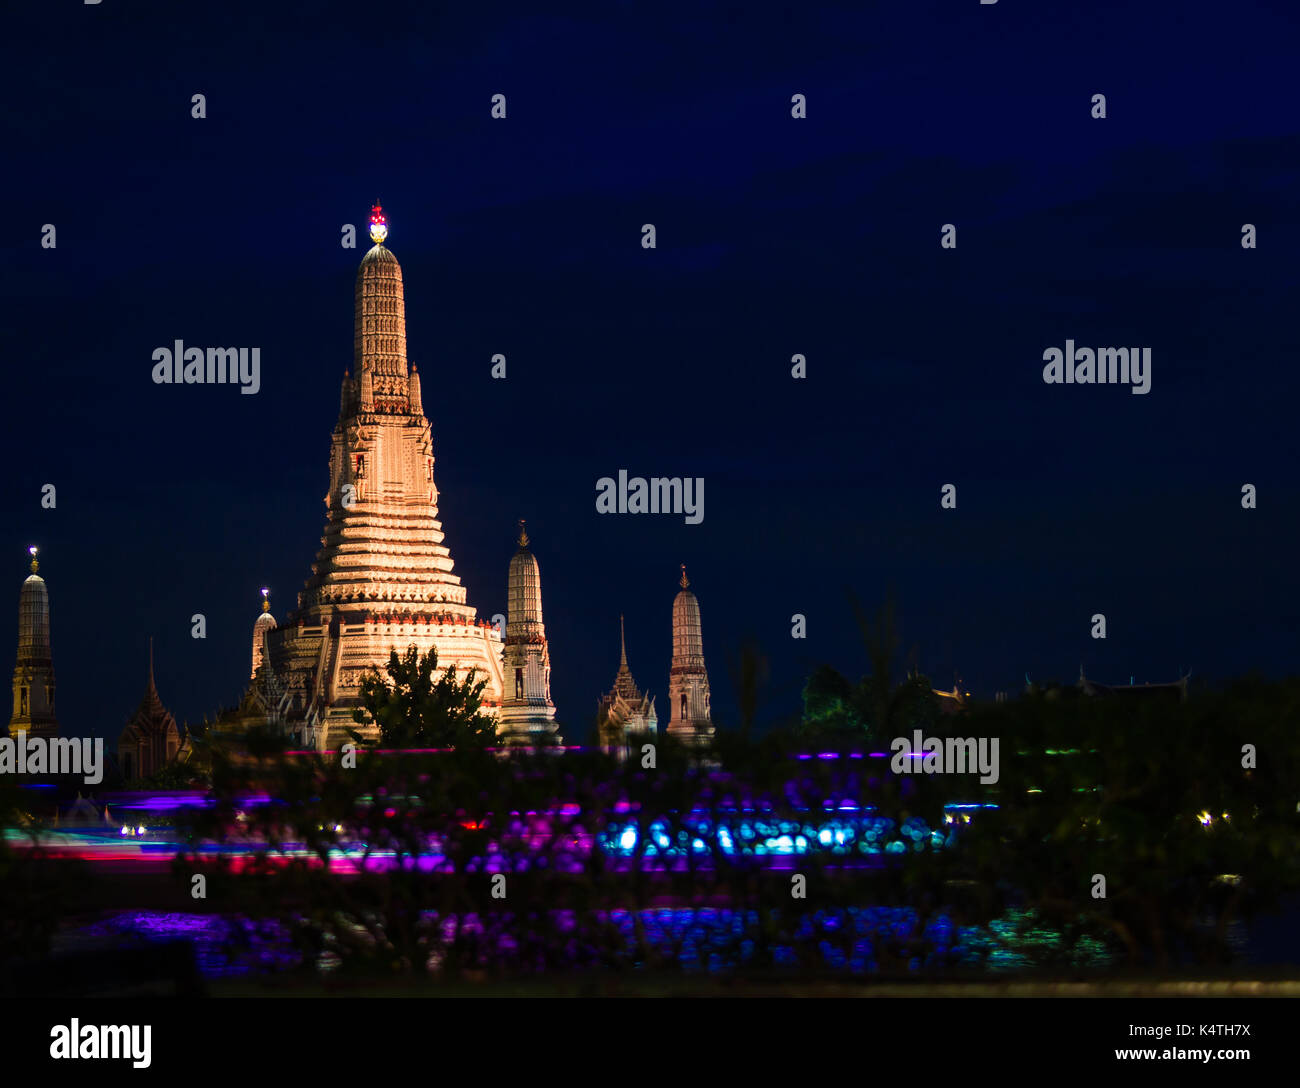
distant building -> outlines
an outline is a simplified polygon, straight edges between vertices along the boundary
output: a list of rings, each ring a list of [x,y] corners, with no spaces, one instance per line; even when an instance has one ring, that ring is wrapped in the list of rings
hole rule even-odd
[[[17,654],[13,680],[13,704],[8,729],[10,736],[22,730],[30,736],[56,737],[59,732],[59,724],[55,715],[55,684],[50,635],[50,607],[46,583],[38,574],[37,547],[30,547],[30,574],[24,582],[20,592]]]
[[[1164,699],[1173,701],[1184,702],[1188,696],[1188,675],[1172,682],[1134,684],[1132,677],[1128,685],[1111,685],[1103,684],[1087,679],[1081,663],[1078,684],[1079,691],[1088,696],[1101,697],[1118,697],[1128,699]]]
[[[148,682],[145,694],[139,707],[120,735],[117,748],[117,764],[124,780],[129,781],[150,777],[178,758],[182,744],[179,728],[173,716],[162,704],[155,685],[152,642],[151,639]]]
[[[56,805],[54,816],[54,826],[61,830],[84,828],[96,828],[112,824],[112,816],[106,803],[98,804],[86,798],[78,791],[75,800]]]
[[[613,688],[599,701],[597,723],[598,743],[604,749],[620,758],[626,758],[633,745],[653,738],[657,733],[657,716],[653,697],[640,692],[628,667],[623,619],[620,615],[621,659]]]
[[[945,691],[938,689],[931,689],[938,700],[940,713],[946,715],[952,715],[961,711],[966,705],[966,701],[969,697],[969,692],[963,693],[955,680],[952,691]]]

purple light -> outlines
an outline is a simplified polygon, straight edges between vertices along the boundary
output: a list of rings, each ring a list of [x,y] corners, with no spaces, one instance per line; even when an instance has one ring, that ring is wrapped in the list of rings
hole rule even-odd
[[[168,812],[186,809],[211,807],[214,803],[204,792],[195,790],[161,792],[153,794],[132,794],[126,793],[110,794],[107,799],[109,804],[116,808],[157,812]],[[249,795],[240,799],[242,805],[253,806],[269,804],[271,799],[267,793]]]

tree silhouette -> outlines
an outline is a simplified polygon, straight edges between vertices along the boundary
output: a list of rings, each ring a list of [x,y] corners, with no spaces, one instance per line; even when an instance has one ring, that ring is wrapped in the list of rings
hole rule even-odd
[[[994,786],[967,785],[964,793],[997,802],[973,820],[959,847],[943,859],[960,872],[944,871],[943,878],[965,877],[989,916],[1010,904],[1031,910],[1034,924],[1114,937],[1129,965],[1166,970],[1181,963],[1222,963],[1231,957],[1227,932],[1232,921],[1271,908],[1300,885],[1300,812],[1297,807],[1300,755],[1293,724],[1300,710],[1300,680],[1270,685],[1248,677],[1223,692],[1208,692],[1186,702],[1134,694],[1070,698],[1036,693],[1011,703],[977,705],[963,717],[968,736],[1001,738],[1000,777]]]
[[[850,593],[850,602],[859,627],[871,671],[855,684],[834,668],[823,664],[809,678],[803,691],[804,711],[799,732],[808,740],[832,740],[846,737],[863,738],[872,744],[887,746],[894,737],[910,735],[918,727],[929,734],[938,725],[938,705],[928,678],[914,670],[895,684],[893,677],[893,661],[900,644],[892,599],[887,599],[873,619],[868,617],[857,597]]]
[[[348,732],[358,744],[400,748],[483,748],[496,740],[495,721],[481,711],[482,695],[488,679],[477,680],[474,668],[461,680],[454,665],[435,681],[437,658],[436,648],[421,656],[414,645],[400,658],[395,650],[390,652],[386,681],[377,668],[361,682],[361,705],[352,715],[358,724],[377,726],[377,742],[352,729]]]

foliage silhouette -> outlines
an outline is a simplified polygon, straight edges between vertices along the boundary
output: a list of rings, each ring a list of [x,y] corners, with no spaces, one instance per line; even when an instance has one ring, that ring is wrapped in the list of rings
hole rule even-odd
[[[437,650],[431,648],[424,656],[412,645],[401,659],[391,650],[385,680],[376,668],[361,684],[361,707],[353,712],[356,723],[377,726],[378,739],[368,738],[355,729],[348,732],[357,744],[398,748],[445,748],[484,747],[496,742],[495,720],[482,712],[482,695],[488,679],[477,680],[474,668],[460,681],[454,664],[435,680]]]

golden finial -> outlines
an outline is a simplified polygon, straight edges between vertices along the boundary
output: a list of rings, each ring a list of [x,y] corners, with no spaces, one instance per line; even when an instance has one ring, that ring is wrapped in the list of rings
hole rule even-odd
[[[28,550],[32,558],[31,560],[30,569],[33,574],[37,573],[39,565],[36,557],[38,553],[38,549],[37,546],[30,546]]]
[[[269,588],[263,586],[261,593],[263,598],[262,603],[262,612],[265,613],[270,611],[269,602]]]
[[[526,547],[529,543],[529,539],[525,531],[525,523],[524,519],[520,519],[518,523],[519,525],[519,536],[517,542],[520,547]]]
[[[377,244],[382,244],[386,239],[388,232],[387,222],[381,206],[377,200],[372,209],[369,226],[370,239]]]
[[[680,584],[683,589],[688,588],[690,584],[686,574],[686,569],[684,563],[681,566],[681,575]]]

